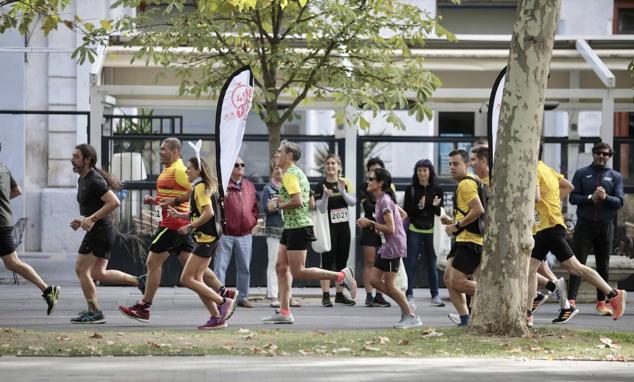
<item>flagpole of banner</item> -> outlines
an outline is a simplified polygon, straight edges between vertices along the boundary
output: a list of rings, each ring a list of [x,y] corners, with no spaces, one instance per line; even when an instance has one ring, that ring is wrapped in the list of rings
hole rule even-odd
[[[488,160],[489,164],[489,175],[492,180],[493,176],[493,163],[499,120],[499,116],[504,90],[505,78],[507,67],[505,66],[500,72],[497,77],[492,88],[489,100],[489,105],[487,115],[487,130],[489,150],[489,156]]]
[[[224,84],[219,95],[216,111],[215,131],[216,171],[219,186],[218,190],[219,194],[218,200],[221,218],[222,232],[226,233],[226,220],[224,208],[224,200],[232,169],[239,154],[246,126],[246,120],[252,104],[254,89],[253,73],[249,66],[244,66],[234,72]]]

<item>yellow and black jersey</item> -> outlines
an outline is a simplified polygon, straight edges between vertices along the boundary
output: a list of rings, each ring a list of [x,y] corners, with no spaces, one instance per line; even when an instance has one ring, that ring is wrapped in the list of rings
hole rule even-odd
[[[192,222],[199,218],[202,213],[203,208],[208,205],[211,205],[212,210],[214,213],[214,217],[213,217],[195,230],[194,235],[196,242],[201,243],[210,243],[218,240],[219,236],[216,226],[217,198],[215,195],[212,196],[210,191],[206,189],[205,184],[199,180],[194,182],[192,189],[193,188],[190,198],[190,218]]]

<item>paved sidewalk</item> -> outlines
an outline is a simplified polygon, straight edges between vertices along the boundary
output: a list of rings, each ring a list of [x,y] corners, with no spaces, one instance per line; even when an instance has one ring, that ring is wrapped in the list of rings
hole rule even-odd
[[[598,380],[631,382],[634,371],[634,363],[558,361],[495,360],[477,359],[439,359],[288,357],[163,357],[69,358],[35,358],[1,357],[0,362],[0,374],[4,381],[87,381],[95,382],[106,381],[206,381],[257,382],[300,381],[304,382],[339,381],[436,381],[451,382],[455,381],[518,382],[540,381],[557,382],[583,381],[594,382]]]

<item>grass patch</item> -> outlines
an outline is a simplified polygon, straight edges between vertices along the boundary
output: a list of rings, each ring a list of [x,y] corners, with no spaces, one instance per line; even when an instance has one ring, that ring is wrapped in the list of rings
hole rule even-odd
[[[530,337],[516,338],[482,336],[473,334],[458,328],[402,330],[306,332],[283,330],[265,330],[233,329],[204,332],[198,331],[130,331],[120,332],[109,330],[85,331],[39,331],[8,328],[0,328],[0,355],[33,356],[127,356],[150,355],[162,356],[223,355],[287,356],[307,355],[333,357],[340,356],[439,357],[507,358],[634,361],[634,333],[573,330],[558,328],[538,328]]]

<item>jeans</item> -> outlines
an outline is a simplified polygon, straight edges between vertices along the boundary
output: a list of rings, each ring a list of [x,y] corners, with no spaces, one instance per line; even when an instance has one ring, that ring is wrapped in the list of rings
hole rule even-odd
[[[596,270],[603,279],[608,283],[609,271],[609,259],[612,251],[612,247],[614,232],[614,226],[610,223],[592,223],[579,221],[575,228],[573,239],[573,248],[575,255],[581,264],[585,264],[587,260],[588,254],[591,248],[593,248],[595,257]],[[578,276],[571,275],[569,280],[568,295],[569,299],[576,299],[581,280]],[[597,288],[597,301],[604,301],[606,296]]]
[[[280,239],[276,237],[266,237],[268,257],[267,272],[267,290],[266,294],[267,298],[271,298],[278,299],[278,281],[275,266],[276,266],[277,252],[278,252]]]
[[[413,296],[413,290],[416,279],[416,271],[419,255],[421,256],[424,262],[424,266],[427,268],[429,285],[432,298],[439,295],[438,288],[439,282],[436,264],[436,255],[433,246],[433,233],[419,233],[407,230],[407,256],[404,260],[408,281],[408,287],[406,291],[406,296]]]
[[[250,282],[250,266],[252,247],[252,235],[238,236],[223,235],[220,240],[220,244],[214,263],[214,271],[222,284],[225,283],[226,272],[234,251],[236,255],[237,280],[236,282],[239,293],[238,300],[243,301],[247,299]]]

